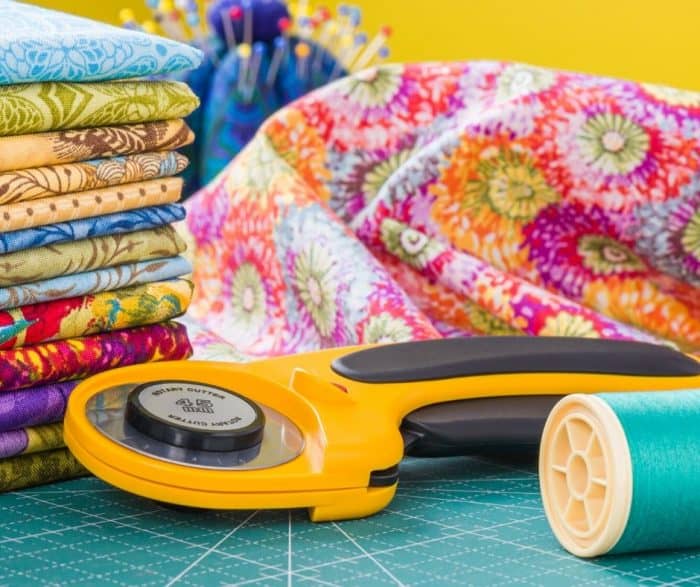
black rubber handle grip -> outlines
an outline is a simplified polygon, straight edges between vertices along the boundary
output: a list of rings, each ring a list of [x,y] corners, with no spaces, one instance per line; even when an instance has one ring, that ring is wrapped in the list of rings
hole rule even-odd
[[[551,410],[562,396],[524,396],[481,398],[440,403],[421,408],[407,415],[402,422],[401,431],[405,446],[405,454],[409,456],[428,457],[475,454],[533,454],[537,452],[544,425]]]
[[[474,337],[423,341],[380,346],[348,354],[335,360],[331,366],[335,372],[348,379],[371,383],[394,383],[436,380],[477,375],[520,373],[586,373],[643,376],[685,376],[700,375],[700,362],[668,347],[638,342],[564,337]]]

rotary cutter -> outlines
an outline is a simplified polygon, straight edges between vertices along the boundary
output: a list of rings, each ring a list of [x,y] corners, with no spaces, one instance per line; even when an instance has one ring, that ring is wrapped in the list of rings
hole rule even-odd
[[[314,522],[367,516],[384,508],[396,493],[401,457],[536,450],[549,409],[563,396],[572,393],[700,388],[700,362],[670,348],[632,342],[563,338],[483,337],[325,350],[243,364],[184,361],[133,366],[106,372],[81,383],[71,395],[65,421],[65,441],[75,456],[96,476],[126,491],[163,502],[193,507],[227,509],[308,508]]]

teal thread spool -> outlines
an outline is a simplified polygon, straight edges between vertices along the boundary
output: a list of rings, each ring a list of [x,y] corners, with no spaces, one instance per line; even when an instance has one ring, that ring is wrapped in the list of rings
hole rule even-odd
[[[574,394],[563,399],[552,409],[543,431],[539,463],[540,485],[545,511],[552,530],[562,546],[574,555],[585,557],[652,550],[700,547],[700,390],[688,391],[621,393],[589,395]]]

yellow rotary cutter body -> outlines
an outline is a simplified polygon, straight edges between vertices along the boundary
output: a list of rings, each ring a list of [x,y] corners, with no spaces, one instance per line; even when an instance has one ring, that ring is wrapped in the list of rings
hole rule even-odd
[[[399,463],[405,454],[430,455],[489,450],[513,450],[536,446],[549,409],[559,397],[571,393],[700,388],[700,362],[667,348],[637,343],[575,339],[502,337],[431,341],[381,346],[332,349],[239,365],[189,361],[134,366],[103,373],[80,384],[72,394],[65,420],[65,441],[73,453],[93,474],[124,490],[159,501],[194,507],[225,509],[308,508],[314,522],[367,516],[384,508],[395,495]],[[185,446],[176,438],[171,452],[160,437],[158,455],[141,432],[138,450],[118,440],[126,427],[123,416],[125,399],[154,381],[159,387],[145,399],[156,402],[172,391],[174,400],[163,415],[177,419],[171,429],[184,429],[242,421],[238,415],[200,423],[197,418],[213,418],[210,401],[182,396],[195,387],[199,395],[231,392],[262,408],[266,416],[256,458],[241,458],[219,468],[181,458]],[[210,454],[229,455],[219,447]],[[140,408],[149,409],[142,393]]]

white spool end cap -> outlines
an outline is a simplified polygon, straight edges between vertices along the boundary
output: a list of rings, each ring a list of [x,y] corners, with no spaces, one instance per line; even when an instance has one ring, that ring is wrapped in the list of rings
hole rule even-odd
[[[607,553],[617,544],[627,524],[631,507],[633,486],[631,459],[625,433],[615,413],[605,401],[593,395],[575,394],[566,397],[556,404],[546,421],[540,446],[539,465],[540,490],[547,519],[556,537],[565,549],[578,557],[593,557]]]

